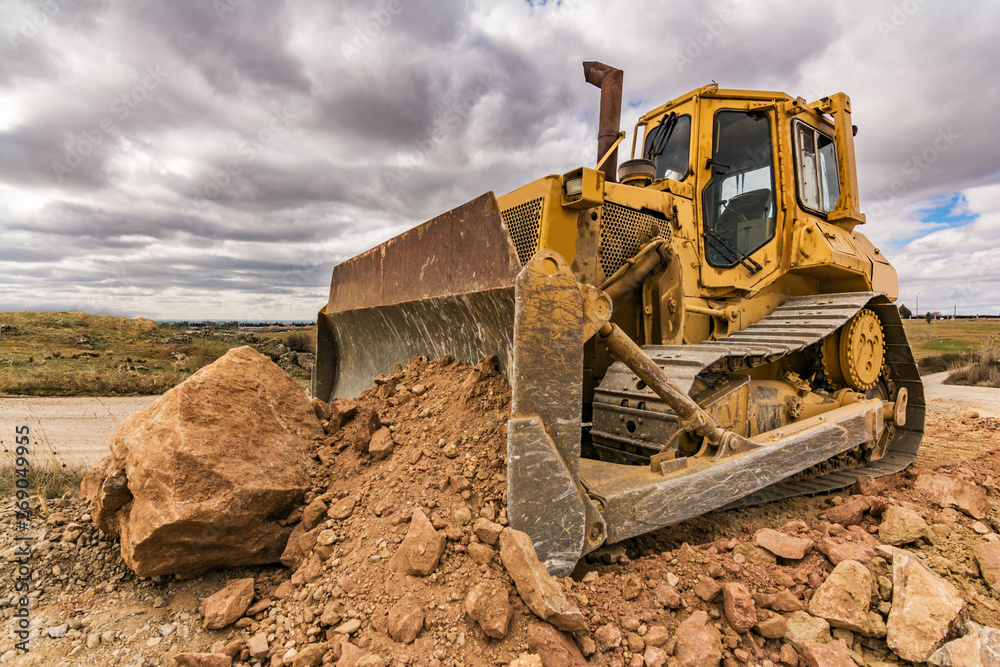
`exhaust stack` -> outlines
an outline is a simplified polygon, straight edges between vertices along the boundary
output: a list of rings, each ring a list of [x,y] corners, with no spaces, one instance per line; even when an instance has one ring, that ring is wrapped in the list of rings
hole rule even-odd
[[[601,159],[618,138],[619,133],[622,96],[623,71],[595,61],[583,62],[585,78],[587,82],[600,88],[601,94],[597,160]],[[617,182],[617,147],[601,168],[608,182]]]

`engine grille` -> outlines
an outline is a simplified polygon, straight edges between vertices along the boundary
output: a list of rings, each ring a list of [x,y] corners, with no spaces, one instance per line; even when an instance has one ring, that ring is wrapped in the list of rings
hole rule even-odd
[[[610,276],[624,264],[626,260],[634,256],[643,245],[655,236],[670,239],[670,230],[665,222],[649,214],[609,202],[602,206],[602,215],[600,249],[600,261],[606,278]]]
[[[536,198],[510,208],[501,211],[501,216],[507,228],[515,247],[520,262],[523,267],[537,250],[542,212],[543,198]]]

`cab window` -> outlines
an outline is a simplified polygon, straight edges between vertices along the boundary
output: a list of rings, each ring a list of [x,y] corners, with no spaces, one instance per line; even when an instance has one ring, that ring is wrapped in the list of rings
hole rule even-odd
[[[681,181],[685,179],[689,172],[691,120],[691,115],[678,115],[671,113],[657,125],[647,132],[644,142],[643,157],[653,161],[656,166],[656,179],[666,178]]]
[[[840,194],[835,145],[833,139],[810,126],[797,121],[795,127],[797,176],[799,201],[802,207],[824,215],[828,214],[836,205]]]
[[[776,211],[772,164],[772,147],[770,123],[766,115],[759,112],[727,110],[715,114],[713,133],[713,154],[708,163],[712,175],[703,192],[705,243],[709,264],[718,267],[729,267],[742,264],[755,274],[762,267],[749,256],[771,240],[775,233]]]

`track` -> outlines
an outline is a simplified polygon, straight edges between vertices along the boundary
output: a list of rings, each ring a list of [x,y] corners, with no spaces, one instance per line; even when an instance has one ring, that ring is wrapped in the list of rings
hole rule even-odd
[[[728,507],[753,505],[791,496],[815,494],[850,486],[860,475],[880,476],[903,470],[916,456],[923,431],[925,408],[923,387],[896,308],[883,294],[864,292],[792,298],[766,318],[731,336],[695,345],[671,346],[644,346],[644,351],[682,388],[689,391],[697,377],[730,373],[770,363],[815,344],[841,327],[863,307],[873,309],[882,321],[892,391],[904,386],[910,393],[905,426],[893,432],[885,456],[876,461],[822,472],[804,479],[788,479],[744,498]],[[676,429],[676,416],[620,362],[615,362],[595,392],[592,436],[596,445],[605,452],[613,451],[624,461],[640,463],[665,442],[664,434]],[[625,432],[619,427],[622,423],[630,425]]]

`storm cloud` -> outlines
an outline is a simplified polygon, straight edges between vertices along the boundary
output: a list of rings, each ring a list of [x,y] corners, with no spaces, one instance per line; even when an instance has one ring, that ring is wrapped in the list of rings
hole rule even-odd
[[[332,265],[486,191],[506,192],[547,173],[561,173],[595,160],[598,91],[583,82],[581,61],[600,60],[625,70],[623,129],[630,130],[641,112],[714,80],[724,87],[778,90],[811,99],[842,90],[852,98],[863,209],[870,220],[863,230],[899,269],[902,301],[925,310],[1000,313],[1000,134],[991,112],[1000,105],[1000,45],[993,34],[1000,21],[1000,4],[938,4],[927,0],[825,4],[760,0],[645,2],[439,2],[407,0],[368,2],[253,2],[249,0],[106,2],[0,0],[0,267],[0,310],[69,308],[159,318],[311,319],[324,302]]]

